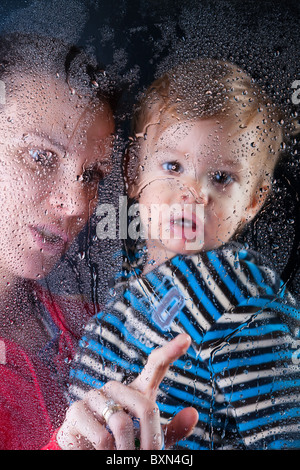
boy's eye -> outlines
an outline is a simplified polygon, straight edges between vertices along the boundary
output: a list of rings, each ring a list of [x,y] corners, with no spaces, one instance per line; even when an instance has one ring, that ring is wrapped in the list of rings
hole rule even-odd
[[[183,170],[182,165],[179,163],[175,161],[170,161],[172,162],[166,162],[162,164],[162,168],[167,171],[178,173],[181,173]]]
[[[55,153],[48,150],[34,149],[29,149],[29,154],[35,162],[45,165],[51,164],[56,157]]]
[[[233,176],[229,173],[221,171],[217,171],[210,174],[211,178],[213,181],[213,182],[223,186],[226,186],[234,181],[234,180]]]

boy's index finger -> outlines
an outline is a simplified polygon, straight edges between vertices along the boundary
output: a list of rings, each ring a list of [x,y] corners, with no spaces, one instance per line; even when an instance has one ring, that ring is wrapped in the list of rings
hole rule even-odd
[[[155,400],[160,383],[164,378],[169,368],[169,366],[186,352],[191,342],[191,338],[185,334],[180,334],[163,346],[152,351],[144,368],[138,376],[129,386],[144,394],[149,398],[153,397]]]

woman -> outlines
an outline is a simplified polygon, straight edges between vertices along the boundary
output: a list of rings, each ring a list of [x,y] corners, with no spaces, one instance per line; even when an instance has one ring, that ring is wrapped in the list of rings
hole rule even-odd
[[[85,55],[74,47],[68,48],[58,40],[30,36],[12,35],[0,39],[0,89],[6,92],[1,98],[0,120],[1,130],[0,155],[1,174],[0,179],[1,218],[0,229],[0,268],[1,272],[0,323],[0,449],[36,449],[45,448],[55,429],[64,421],[67,405],[65,397],[68,378],[68,367],[87,317],[93,314],[87,305],[71,305],[69,300],[63,302],[63,306],[70,304],[68,309],[61,309],[61,302],[42,289],[36,281],[48,274],[86,223],[97,202],[98,181],[109,171],[114,125],[111,107],[112,97],[110,84],[103,73],[98,74],[94,64],[87,62]],[[148,396],[143,406],[153,408],[157,387],[170,363],[164,358],[161,365],[155,355],[135,384],[139,395]],[[194,410],[183,411],[169,424],[166,442],[188,434],[195,421]],[[182,344],[174,344],[166,354],[172,360],[181,354],[187,343],[185,338]],[[151,424],[146,432],[152,440],[153,428]],[[157,418],[154,425],[160,426]]]
[[[0,111],[1,140],[0,145],[0,183],[1,217],[0,228],[0,272],[0,445],[0,449],[39,449],[46,443],[62,417],[65,406],[64,394],[67,377],[65,368],[73,352],[73,346],[86,319],[89,310],[82,307],[63,311],[53,298],[35,282],[48,274],[86,223],[96,205],[98,182],[109,169],[114,128],[113,115],[109,102],[109,86],[103,73],[98,76],[95,64],[89,63],[83,53],[73,47],[67,47],[58,40],[21,35],[11,35],[0,39],[0,76],[2,93]]]

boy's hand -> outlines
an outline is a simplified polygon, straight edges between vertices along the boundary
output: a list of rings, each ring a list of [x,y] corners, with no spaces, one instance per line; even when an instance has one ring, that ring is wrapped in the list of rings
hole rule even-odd
[[[149,356],[147,364],[138,377],[129,386],[113,381],[109,382],[100,390],[88,392],[83,400],[73,404],[68,411],[66,419],[57,435],[57,441],[62,449],[110,449],[135,450],[135,432],[132,417],[139,421],[140,435],[140,449],[160,450],[162,441],[159,409],[156,404],[156,399],[159,386],[171,364],[186,352],[190,344],[190,337],[182,333],[161,348],[155,349]],[[187,408],[180,411],[171,422],[164,426],[165,444],[166,448],[190,434],[197,422],[198,418],[197,411],[193,408]],[[103,412],[107,406],[107,402],[111,400],[121,406],[119,410],[108,417],[106,423],[103,417]]]

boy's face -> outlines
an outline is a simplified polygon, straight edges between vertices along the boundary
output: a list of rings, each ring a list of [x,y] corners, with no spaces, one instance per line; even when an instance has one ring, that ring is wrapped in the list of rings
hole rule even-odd
[[[142,142],[140,152],[140,166],[138,184],[134,191],[139,200],[141,218],[147,242],[149,259],[160,263],[176,254],[190,254],[204,250],[213,249],[228,241],[246,221],[253,217],[261,205],[259,198],[259,176],[258,172],[259,148],[254,143],[257,139],[254,126],[231,137],[229,127],[212,119],[187,122],[171,123],[161,131],[161,125],[149,126],[146,139]]]
[[[1,137],[0,148],[0,200],[1,204],[0,227],[0,240],[1,244],[0,267],[14,276],[34,278],[48,274],[75,237],[84,226],[96,203],[98,183],[106,161],[110,159],[112,135],[114,128],[112,114],[108,106],[90,103],[72,94],[63,80],[47,76],[34,80],[30,77],[24,77],[24,81],[19,83],[0,114]]]

